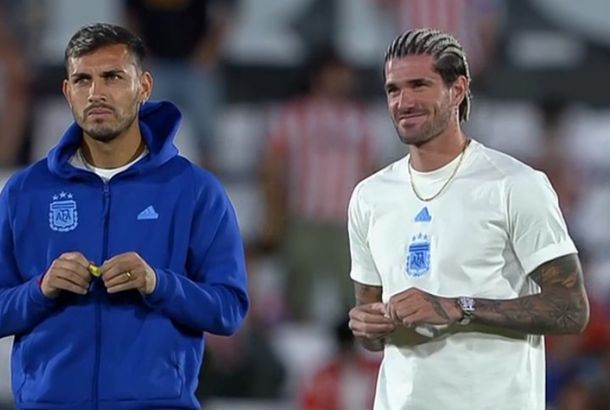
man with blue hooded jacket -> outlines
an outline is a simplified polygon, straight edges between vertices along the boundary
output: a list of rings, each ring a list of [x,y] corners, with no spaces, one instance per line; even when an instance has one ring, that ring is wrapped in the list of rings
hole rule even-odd
[[[152,87],[152,75],[143,69],[144,48],[140,39],[121,27],[96,23],[79,30],[68,43],[65,56],[67,75],[62,90],[76,120],[47,157],[13,176],[0,195],[0,336],[15,335],[12,357],[12,387],[17,409],[109,410],[136,409],[199,409],[195,392],[202,356],[204,331],[228,336],[240,326],[248,307],[244,255],[234,210],[218,180],[179,155],[173,141],[181,117],[177,108],[169,102],[147,103]]]

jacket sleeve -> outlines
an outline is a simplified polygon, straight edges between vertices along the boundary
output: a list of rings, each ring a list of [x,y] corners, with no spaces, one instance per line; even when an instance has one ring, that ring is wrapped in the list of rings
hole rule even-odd
[[[43,295],[39,285],[40,276],[25,281],[20,273],[14,251],[14,239],[11,214],[10,187],[10,181],[0,194],[0,337],[28,332],[52,312],[56,301],[47,298]]]
[[[146,303],[153,308],[158,308],[173,320],[196,330],[225,335],[233,334],[240,326],[248,309],[247,280],[244,252],[236,217],[232,204],[218,181],[214,180],[196,199],[196,206],[192,223],[187,269],[189,277],[176,274],[169,270],[156,268],[157,284],[153,293],[144,297]]]

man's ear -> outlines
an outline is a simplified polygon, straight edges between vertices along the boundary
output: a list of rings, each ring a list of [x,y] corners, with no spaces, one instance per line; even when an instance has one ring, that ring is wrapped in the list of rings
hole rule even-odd
[[[145,70],[140,77],[140,102],[143,103],[147,101],[150,97],[152,92],[153,84],[153,79],[151,73]]]
[[[469,86],[469,81],[464,75],[460,75],[454,82],[451,86],[452,94],[451,99],[452,97],[452,105],[457,108],[458,108],[466,96],[467,91]]]
[[[71,98],[70,89],[70,85],[68,80],[66,79],[64,79],[62,85],[62,92],[70,108],[72,108]]]

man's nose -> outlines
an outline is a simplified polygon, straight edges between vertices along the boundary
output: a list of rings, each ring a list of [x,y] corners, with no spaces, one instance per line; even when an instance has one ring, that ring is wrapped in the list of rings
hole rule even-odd
[[[398,107],[402,109],[406,108],[410,108],[414,106],[415,104],[415,100],[413,94],[408,90],[402,90],[399,95],[398,100]]]
[[[103,81],[92,81],[89,91],[88,101],[91,103],[106,101],[106,93]]]

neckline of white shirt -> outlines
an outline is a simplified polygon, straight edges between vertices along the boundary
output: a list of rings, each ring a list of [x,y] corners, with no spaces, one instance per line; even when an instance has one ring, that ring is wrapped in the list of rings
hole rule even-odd
[[[129,163],[119,167],[115,168],[100,168],[93,165],[87,162],[83,155],[80,146],[74,156],[71,158],[70,162],[74,167],[92,172],[99,176],[105,181],[109,181],[113,177],[118,174],[126,170],[132,166],[147,155],[149,151],[147,147],[145,146],[144,150],[139,156]]]
[[[445,180],[449,177],[460,160],[461,155],[459,154],[448,163],[441,167],[432,171],[424,172],[418,171],[413,168],[411,170],[412,175],[419,180],[423,180],[427,182],[434,182],[440,180]],[[463,161],[465,161],[469,153],[478,144],[475,140],[471,140],[469,145],[468,145],[463,153],[464,157]],[[405,167],[409,167],[409,160],[410,154],[404,159]],[[410,170],[406,169],[407,173]]]

